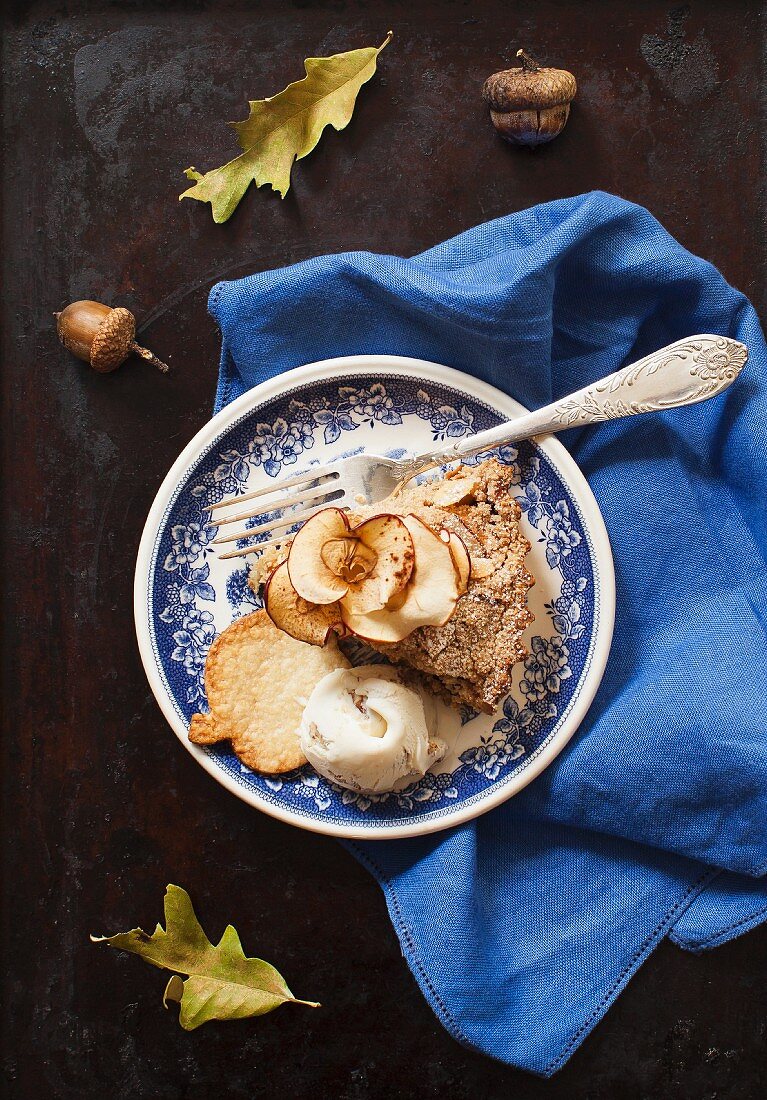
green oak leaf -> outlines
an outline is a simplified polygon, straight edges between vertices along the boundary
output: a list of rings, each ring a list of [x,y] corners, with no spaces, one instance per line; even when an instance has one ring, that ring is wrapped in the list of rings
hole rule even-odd
[[[252,182],[258,187],[268,184],[284,198],[290,186],[291,171],[294,161],[307,156],[316,146],[326,126],[331,125],[339,131],[350,122],[359,90],[375,74],[377,57],[393,37],[390,31],[381,46],[354,50],[322,58],[305,59],[306,77],[289,85],[275,96],[249,102],[250,116],[244,121],[230,124],[235,130],[243,153],[223,166],[202,174],[192,167],[185,170],[186,177],[196,183],[178,196],[211,203],[214,222],[223,223],[230,217]]]
[[[164,905],[166,928],[158,924],[151,937],[140,928],[108,937],[91,937],[92,942],[104,942],[112,946],[138,955],[154,966],[175,972],[167,984],[163,999],[166,1008],[170,1000],[180,1002],[180,1023],[185,1030],[192,1030],[209,1021],[235,1019],[263,1015],[287,1002],[319,1007],[317,1003],[295,999],[283,978],[274,967],[262,960],[245,956],[238,934],[231,925],[227,926],[219,943],[214,946],[207,938],[195,915],[189,895],[183,888],[167,885]],[[188,975],[183,981],[180,974]]]

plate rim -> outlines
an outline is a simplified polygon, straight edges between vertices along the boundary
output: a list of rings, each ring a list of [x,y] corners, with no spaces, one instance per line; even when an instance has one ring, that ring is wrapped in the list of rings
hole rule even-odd
[[[400,355],[360,353],[315,361],[289,370],[256,385],[219,411],[196,432],[171,466],[155,494],[140,537],[134,576],[134,622],[141,661],[150,687],[161,712],[183,746],[218,783],[252,807],[276,819],[311,832],[353,840],[400,839],[426,835],[462,825],[497,807],[517,794],[542,773],[565,748],[582,723],[601,684],[611,647],[615,621],[616,587],[612,549],[602,513],[586,477],[560,440],[550,434],[536,437],[536,443],[549,452],[572,491],[577,488],[577,501],[593,540],[594,567],[599,577],[602,595],[590,668],[562,728],[515,781],[501,786],[494,795],[492,786],[480,802],[457,807],[447,818],[395,825],[358,826],[296,816],[290,809],[261,801],[217,766],[213,757],[190,741],[167,695],[154,659],[146,596],[158,526],[180,477],[223,430],[256,406],[279,397],[282,392],[307,383],[325,380],[334,375],[408,375],[465,392],[512,418],[528,411],[520,402],[496,387],[465,372],[432,361]]]

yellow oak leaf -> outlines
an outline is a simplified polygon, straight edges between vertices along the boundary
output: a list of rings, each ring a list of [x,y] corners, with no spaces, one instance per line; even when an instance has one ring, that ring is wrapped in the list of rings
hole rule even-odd
[[[154,966],[174,972],[166,987],[162,1002],[167,1007],[170,1000],[180,1002],[179,1022],[184,1029],[191,1030],[208,1021],[245,1018],[265,1014],[287,1002],[317,1007],[317,1003],[295,999],[285,981],[275,968],[262,960],[245,956],[238,934],[231,925],[227,926],[218,945],[212,945],[196,918],[188,892],[172,884],[167,886],[164,904],[166,925],[165,930],[158,924],[152,936],[140,929],[105,937],[91,937],[92,942],[104,942],[113,947],[136,954]],[[188,975],[184,981],[179,974]]]
[[[250,102],[250,115],[245,121],[231,124],[236,132],[243,153],[223,166],[203,174],[190,167],[184,173],[196,183],[179,196],[211,203],[214,221],[221,224],[229,218],[252,182],[258,187],[268,184],[284,198],[290,186],[291,171],[294,161],[307,156],[316,146],[325,127],[329,125],[340,131],[350,122],[359,90],[374,75],[378,56],[392,38],[391,31],[379,47],[363,48],[322,58],[305,59],[306,77],[289,85],[275,96]]]

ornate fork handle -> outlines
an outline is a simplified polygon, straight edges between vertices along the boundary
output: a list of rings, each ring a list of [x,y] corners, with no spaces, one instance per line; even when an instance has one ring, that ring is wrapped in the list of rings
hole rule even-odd
[[[729,338],[708,334],[689,337],[667,346],[626,367],[547,406],[447,446],[419,455],[405,463],[407,478],[423,470],[490,449],[543,434],[628,416],[693,404],[714,396],[724,390],[735,380],[747,361],[748,351],[745,345]]]

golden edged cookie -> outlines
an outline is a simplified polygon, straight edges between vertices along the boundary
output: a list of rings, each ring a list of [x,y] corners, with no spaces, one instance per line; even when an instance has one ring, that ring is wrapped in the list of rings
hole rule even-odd
[[[323,648],[298,641],[276,627],[264,611],[260,610],[233,622],[212,644],[205,664],[205,685],[210,714],[193,714],[189,731],[190,741],[206,746],[229,739],[238,758],[250,769],[272,774],[290,771],[307,762],[299,743],[298,730],[306,701],[319,680],[334,669],[351,667],[338,648],[333,635]]]

